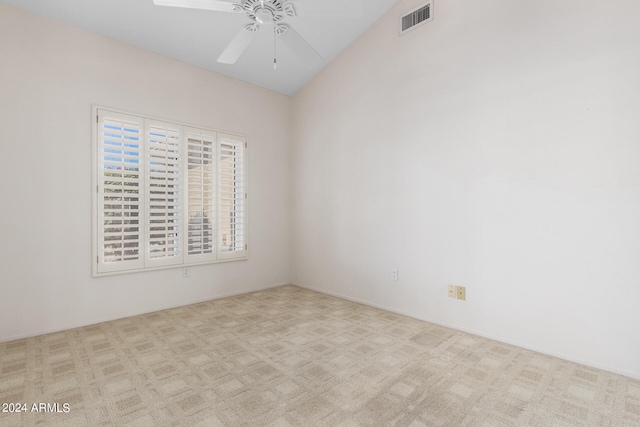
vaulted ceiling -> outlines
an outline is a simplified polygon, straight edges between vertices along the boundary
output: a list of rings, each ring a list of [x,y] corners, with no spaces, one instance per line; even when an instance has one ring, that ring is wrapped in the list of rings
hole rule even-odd
[[[398,0],[289,0],[295,10],[296,16],[286,17],[284,21],[298,32],[323,59],[313,63],[297,58],[280,39],[275,38],[272,24],[262,25],[255,38],[235,64],[223,64],[216,61],[228,44],[243,26],[252,22],[246,14],[186,8],[155,6],[153,0],[0,0],[1,2],[133,45],[288,95],[294,94],[393,5]],[[277,69],[273,68],[274,52],[277,59]],[[248,0],[235,0],[239,3]]]

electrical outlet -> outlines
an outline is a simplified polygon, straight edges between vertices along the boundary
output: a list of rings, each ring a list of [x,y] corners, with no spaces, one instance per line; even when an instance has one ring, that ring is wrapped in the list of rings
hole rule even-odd
[[[456,287],[455,285],[448,285],[448,297],[453,298],[457,298],[457,294]]]
[[[183,268],[183,272],[182,276],[185,277],[185,278],[190,276],[190,271],[189,267],[185,267]]]
[[[391,274],[391,280],[396,281],[398,281],[398,269],[392,269]]]
[[[457,286],[456,289],[457,299],[462,300],[466,300],[466,288],[463,286]]]

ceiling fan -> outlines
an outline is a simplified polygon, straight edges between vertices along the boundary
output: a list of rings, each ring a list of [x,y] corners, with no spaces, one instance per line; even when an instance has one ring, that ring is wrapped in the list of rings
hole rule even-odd
[[[262,25],[273,25],[274,39],[274,50],[276,36],[302,61],[311,67],[323,59],[296,30],[289,24],[282,22],[286,17],[296,17],[296,11],[293,4],[285,0],[153,0],[155,5],[189,8],[246,14],[252,22],[242,27],[218,58],[217,62],[234,65],[255,37]],[[274,68],[276,68],[276,60],[274,51]]]

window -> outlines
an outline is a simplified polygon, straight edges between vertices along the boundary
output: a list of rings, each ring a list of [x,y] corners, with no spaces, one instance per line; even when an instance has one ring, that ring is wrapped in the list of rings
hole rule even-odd
[[[126,114],[94,107],[96,119],[94,177],[95,183],[94,214],[94,275],[243,259],[247,258],[246,211],[247,203],[246,180],[246,165],[247,143],[244,137]]]

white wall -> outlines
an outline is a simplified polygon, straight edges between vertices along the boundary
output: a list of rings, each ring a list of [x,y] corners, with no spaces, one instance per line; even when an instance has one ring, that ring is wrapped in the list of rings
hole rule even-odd
[[[89,324],[290,282],[290,199],[289,195],[290,129],[290,98],[0,4],[0,239],[0,341]],[[248,261],[192,267],[190,278],[181,278],[181,269],[175,269],[92,279],[91,272],[91,103],[141,114],[246,134],[249,139],[250,244]]]
[[[364,302],[635,377],[640,377],[640,42],[640,3],[634,0],[594,2],[579,0],[512,1],[435,0],[435,20],[399,38],[397,26],[399,17],[420,4],[420,0],[402,0],[294,98],[293,165],[293,283]],[[467,286],[467,302],[447,298],[448,283]],[[390,281],[391,268],[399,268],[399,282]]]

